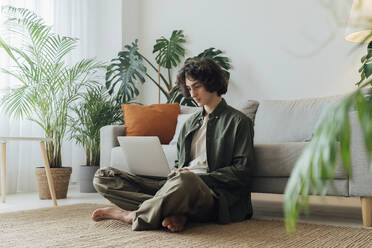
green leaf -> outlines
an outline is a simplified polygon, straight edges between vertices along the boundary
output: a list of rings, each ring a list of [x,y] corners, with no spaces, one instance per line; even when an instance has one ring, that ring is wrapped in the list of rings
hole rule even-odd
[[[106,81],[105,85],[108,90],[109,94],[118,94],[118,96],[123,103],[129,102],[138,95],[137,93],[139,92],[137,88],[138,82],[142,83],[146,82],[144,76],[147,70],[143,63],[142,57],[138,54],[138,39],[130,45],[126,45],[125,48],[127,49],[118,53],[118,57],[111,60],[112,63],[107,67],[106,72]]]
[[[181,60],[185,55],[185,50],[182,46],[186,41],[182,30],[174,30],[171,35],[169,40],[163,37],[157,39],[155,44],[153,48],[153,54],[157,53],[155,60],[162,67],[169,69],[176,67],[180,64]]]
[[[359,95],[357,99],[357,109],[361,127],[363,134],[369,160],[371,160],[372,150],[372,101],[371,97],[366,97],[362,95]]]
[[[367,78],[372,75],[372,63],[368,63],[370,64],[366,64],[363,66],[364,74],[365,72],[365,77]]]
[[[372,41],[371,41],[368,46],[367,49],[367,55],[363,56],[361,59],[362,65],[359,69],[358,71],[361,75],[361,79],[355,84],[358,86],[364,82],[364,80],[369,78],[372,74]]]

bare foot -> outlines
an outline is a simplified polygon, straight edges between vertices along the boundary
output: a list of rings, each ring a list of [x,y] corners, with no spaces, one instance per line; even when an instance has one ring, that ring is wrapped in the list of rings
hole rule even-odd
[[[107,219],[113,219],[125,222],[131,224],[132,224],[135,213],[134,211],[129,211],[125,210],[115,207],[108,207],[104,208],[97,209],[93,212],[92,216],[92,220],[96,222]]]
[[[167,228],[172,232],[179,232],[183,230],[187,220],[187,217],[183,215],[179,215],[175,216],[170,216],[165,218],[162,222],[162,226]]]

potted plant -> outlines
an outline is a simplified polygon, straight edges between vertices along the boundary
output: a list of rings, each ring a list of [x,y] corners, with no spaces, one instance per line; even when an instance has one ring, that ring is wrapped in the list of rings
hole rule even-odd
[[[2,68],[3,72],[13,77],[18,81],[18,85],[6,92],[1,102],[6,113],[15,118],[26,118],[38,124],[42,129],[49,140],[45,146],[55,185],[57,199],[66,198],[69,180],[72,169],[71,167],[62,167],[62,159],[61,155],[62,141],[66,134],[68,110],[70,105],[74,102],[87,85],[93,84],[92,78],[97,70],[104,67],[92,59],[84,59],[71,66],[67,65],[65,59],[77,45],[77,40],[69,37],[64,37],[51,32],[51,26],[45,25],[43,19],[27,9],[6,6],[2,8],[3,14],[7,16],[7,26],[12,35],[12,39],[21,39],[23,45],[18,48],[10,45],[0,36],[0,47],[6,51],[14,65],[7,68]],[[47,182],[38,182],[40,199],[51,199],[47,186]],[[36,168],[36,174],[41,181],[45,179],[45,168]]]
[[[326,192],[328,182],[332,182],[335,176],[337,154],[340,154],[344,166],[348,176],[352,177],[351,148],[352,134],[349,112],[356,111],[361,130],[361,134],[364,141],[364,145],[370,168],[372,159],[372,46],[372,21],[370,7],[370,1],[366,0],[353,1],[350,17],[352,21],[350,25],[360,31],[363,30],[358,36],[353,36],[356,42],[368,43],[367,52],[361,59],[362,64],[358,72],[360,73],[360,80],[356,83],[357,89],[327,110],[326,113],[320,121],[309,143],[297,161],[294,169],[291,174],[285,190],[284,207],[285,219],[287,231],[295,231],[297,226],[297,222],[300,212],[304,210],[308,210],[309,198],[311,191],[324,195]],[[339,2],[335,2],[328,5],[333,15],[338,3]],[[372,205],[372,197],[365,197],[365,205]],[[368,211],[365,216],[370,216]]]
[[[110,96],[105,90],[103,86],[89,87],[87,91],[81,95],[82,99],[76,105],[72,107],[72,112],[68,119],[70,138],[85,149],[86,157],[86,164],[80,166],[80,192],[96,192],[92,183],[93,177],[100,164],[100,131],[101,127],[108,125],[122,123],[123,121],[121,107],[120,103],[115,98]]]
[[[198,106],[191,98],[184,98],[179,91],[178,86],[174,85],[172,78],[172,70],[180,65],[185,55],[185,50],[182,46],[186,41],[182,30],[174,30],[169,39],[162,37],[156,40],[153,50],[153,54],[156,54],[155,60],[157,65],[152,64],[149,60],[139,52],[138,40],[129,45],[126,45],[124,50],[118,53],[118,57],[111,60],[111,64],[107,67],[106,78],[106,86],[110,94],[116,92],[123,102],[138,95],[137,82],[144,83],[146,77],[158,87],[159,91],[159,104],[160,102],[160,91],[166,98],[168,103],[178,102],[182,105]],[[213,48],[208,48],[195,57],[205,57],[213,59],[216,63],[220,65],[226,74],[226,76],[229,80],[231,66],[228,58],[221,55],[223,51]],[[157,81],[150,75],[145,64],[149,65],[157,75]],[[167,77],[162,74],[160,70],[166,70]]]

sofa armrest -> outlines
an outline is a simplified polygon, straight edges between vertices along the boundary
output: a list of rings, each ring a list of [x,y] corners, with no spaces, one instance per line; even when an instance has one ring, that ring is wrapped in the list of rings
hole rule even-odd
[[[124,136],[125,134],[125,129],[124,125],[107,125],[109,126],[105,126],[100,129],[100,166],[101,168],[111,166],[111,154],[112,148],[119,146],[119,144],[117,138],[119,136]]]
[[[364,139],[360,125],[357,112],[354,111],[350,113],[351,135],[351,159],[352,173],[352,177],[349,181],[349,196],[372,196],[372,171],[369,167],[365,145]]]

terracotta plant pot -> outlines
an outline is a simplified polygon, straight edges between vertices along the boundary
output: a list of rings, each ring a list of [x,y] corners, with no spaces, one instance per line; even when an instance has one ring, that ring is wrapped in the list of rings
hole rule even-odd
[[[99,168],[99,166],[91,166],[81,165],[80,168],[80,192],[83,193],[95,193],[96,191],[93,185],[93,178],[95,173]]]
[[[56,198],[59,199],[64,199],[67,197],[67,193],[69,184],[70,177],[72,172],[72,168],[70,167],[64,167],[60,168],[51,168],[51,172],[54,183],[54,186],[56,194]],[[35,167],[35,172],[37,179],[38,184],[39,198],[42,199],[51,199],[45,168],[43,167],[37,167],[36,169]]]

